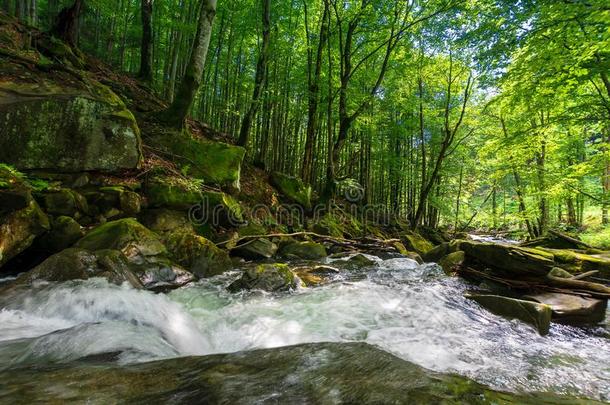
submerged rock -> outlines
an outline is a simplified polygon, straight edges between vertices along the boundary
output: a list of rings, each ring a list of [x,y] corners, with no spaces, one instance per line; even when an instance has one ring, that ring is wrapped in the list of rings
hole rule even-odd
[[[274,264],[262,264],[246,270],[241,278],[229,285],[228,290],[232,292],[236,292],[242,290],[250,290],[257,289],[270,292],[285,291],[297,288],[297,282],[298,280],[286,264],[276,263]]]
[[[288,258],[311,260],[321,259],[327,256],[326,248],[322,244],[314,242],[307,242],[309,241],[301,242],[294,241],[285,243],[279,250],[278,254],[283,257]]]
[[[501,296],[485,294],[470,293],[464,296],[475,301],[483,307],[493,313],[508,318],[516,318],[535,327],[541,335],[546,335],[549,331],[552,312],[550,306],[544,304]]]
[[[580,399],[548,393],[519,394],[499,392],[461,376],[435,373],[364,343],[312,343],[301,345],[198,357],[185,357],[125,366],[102,364],[103,355],[73,364],[0,371],[0,401],[13,402],[17,398],[25,403],[47,402],[51,391],[56,402],[116,403],[207,403],[240,404],[275,403],[298,404],[403,404],[544,404],[577,403]]]
[[[545,304],[551,307],[553,320],[562,323],[575,325],[590,324],[596,324],[603,321],[606,314],[607,304],[607,300],[589,298],[566,294],[546,292],[544,293],[527,295],[523,298]]]
[[[20,169],[50,169],[65,172],[76,172],[96,170],[103,171],[114,171],[139,167],[141,159],[141,146],[139,130],[134,117],[119,98],[108,88],[96,82],[91,82],[81,89],[63,87],[51,82],[25,83],[5,82],[0,83],[0,140],[0,161],[9,163]]]

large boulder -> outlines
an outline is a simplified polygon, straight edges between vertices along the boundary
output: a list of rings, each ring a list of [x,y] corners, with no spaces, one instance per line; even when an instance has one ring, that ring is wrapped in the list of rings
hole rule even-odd
[[[287,175],[279,172],[274,172],[271,176],[271,182],[276,189],[291,202],[298,204],[306,210],[310,210],[312,207],[312,197],[313,191],[310,185],[305,185],[301,179],[296,177]]]
[[[488,294],[469,293],[466,297],[473,300],[489,311],[497,315],[511,319],[518,319],[535,327],[540,334],[544,335],[548,334],[552,315],[552,311],[549,305],[501,296]]]
[[[414,251],[421,255],[424,255],[433,249],[434,245],[419,234],[411,231],[407,231],[402,234],[401,238],[405,247],[409,250]]]
[[[554,266],[554,258],[553,254],[537,249],[490,243],[480,243],[468,241],[462,241],[459,248],[464,251],[469,260],[471,259],[483,265],[510,275],[545,277]]]
[[[8,261],[30,247],[36,237],[49,230],[50,226],[48,218],[32,197],[30,188],[17,172],[4,165],[0,165],[0,267]]]
[[[106,364],[101,366],[92,359],[71,364],[7,369],[0,370],[0,402],[14,403],[17,396],[22,403],[47,403],[51,392],[58,403],[70,402],[102,404],[121,403],[171,403],[266,404],[270,403],[291,404],[495,404],[546,405],[550,404],[597,403],[584,399],[550,393],[518,393],[498,392],[463,376],[432,372],[371,345],[356,342],[352,343],[313,343],[198,357],[183,357],[128,365]]]
[[[172,262],[166,248],[157,235],[132,218],[128,218],[106,223],[91,231],[75,244],[75,247],[94,251],[108,249],[118,250],[122,252],[133,266],[133,271],[147,289],[158,291],[179,287],[193,280],[194,276],[189,272]]]
[[[219,248],[212,242],[203,237],[190,232],[176,231],[168,235],[166,239],[166,246],[178,263],[200,278],[209,277],[221,274],[232,267],[232,263],[227,251]]]
[[[96,170],[109,172],[139,167],[141,159],[141,144],[139,130],[134,117],[117,95],[108,88],[96,82],[91,82],[80,89],[60,86],[52,82],[18,83],[0,80],[0,161],[6,162],[20,169],[48,169],[66,172],[75,172]]]
[[[145,188],[145,193],[149,207],[167,207],[177,209],[188,209],[196,204],[200,204],[203,198],[201,190],[201,183],[197,183],[195,180],[191,180],[170,176],[154,176],[147,181]]]
[[[286,264],[277,263],[273,264],[262,264],[255,267],[247,269],[244,273],[241,278],[229,285],[228,290],[232,292],[237,292],[241,290],[251,290],[256,289],[271,292],[286,291],[297,288],[298,279]]]
[[[277,253],[283,257],[289,259],[293,259],[316,260],[321,259],[327,256],[327,253],[325,247],[319,243],[307,241],[302,242],[292,241],[283,244]]]
[[[552,316],[555,321],[567,324],[579,325],[596,324],[603,321],[606,314],[607,304],[607,300],[590,298],[560,293],[545,292],[543,293],[527,295],[523,298],[538,302],[550,306],[552,310]]]

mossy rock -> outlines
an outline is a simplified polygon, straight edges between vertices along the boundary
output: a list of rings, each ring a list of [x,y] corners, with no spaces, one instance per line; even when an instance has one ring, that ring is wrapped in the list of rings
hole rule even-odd
[[[551,306],[535,302],[494,295],[484,294],[478,294],[472,293],[465,296],[475,301],[483,307],[493,313],[511,319],[518,319],[535,327],[541,335],[546,335],[549,331],[552,314]]]
[[[65,216],[61,216],[54,219],[51,223],[51,230],[40,237],[36,244],[38,246],[45,251],[52,252],[58,252],[71,246],[76,242],[83,237],[84,233],[79,223],[71,217]]]
[[[147,181],[145,188],[145,193],[150,207],[166,207],[178,209],[188,209],[198,204],[201,204],[203,200],[203,195],[198,184],[185,179],[167,176],[155,176]]]
[[[241,290],[252,290],[256,289],[270,292],[287,291],[297,288],[298,279],[286,264],[278,263],[273,264],[262,264],[250,269],[246,270],[241,278],[229,285],[228,290],[232,292],[237,292]]]
[[[14,83],[5,81],[0,83],[0,138],[0,161],[6,162],[20,169],[47,169],[65,172],[99,171],[112,172],[139,167],[142,159],[139,130],[134,117],[116,95],[109,89],[99,83],[93,84],[89,83],[88,89],[66,88],[51,82],[27,83]]]
[[[603,257],[590,255],[565,249],[541,249],[553,255],[556,266],[561,268],[571,273],[575,273],[598,270],[601,277],[606,278],[610,278],[610,260]]]
[[[244,216],[242,208],[239,202],[229,194],[221,192],[207,191],[203,193],[202,207],[204,215],[206,215],[207,221],[211,223],[215,226],[223,224],[233,226],[238,226],[244,222]]]
[[[306,210],[309,211],[312,207],[312,199],[313,191],[311,186],[304,184],[302,180],[296,177],[287,175],[279,172],[274,172],[271,176],[271,181],[274,187],[291,202],[298,204]]]
[[[166,132],[155,140],[176,156],[175,160],[182,166],[183,170],[191,176],[203,179],[206,184],[216,184],[238,190],[240,187],[241,165],[246,152],[244,148],[220,142],[198,139],[186,132]]]
[[[473,260],[481,264],[504,274],[526,276],[546,277],[549,271],[555,266],[553,254],[539,249],[523,248],[507,245],[488,243],[480,243],[468,241],[462,241],[459,248],[464,251],[469,260]]]
[[[219,248],[212,242],[203,237],[190,232],[177,231],[168,235],[166,239],[166,246],[178,263],[200,278],[209,277],[221,274],[232,268],[232,262],[227,252]]]
[[[461,240],[454,240],[450,242],[445,242],[441,244],[436,246],[421,256],[425,262],[438,262],[445,256],[456,251],[460,250],[460,246]]]
[[[88,213],[89,211],[88,203],[85,197],[79,193],[73,190],[65,188],[63,188],[56,191],[46,192],[43,197],[44,205],[46,212],[52,215],[69,216],[74,216],[77,212]]]
[[[237,247],[232,249],[230,253],[233,256],[241,257],[248,260],[268,259],[274,256],[278,249],[277,245],[266,238],[258,238],[256,239],[243,242]]]
[[[462,251],[457,251],[448,254],[439,261],[439,265],[443,268],[443,271],[447,274],[451,274],[455,272],[457,268],[463,264],[465,260],[465,253]]]
[[[425,255],[425,254],[433,249],[434,245],[419,234],[411,231],[407,231],[402,234],[401,238],[406,248],[412,251],[414,251],[421,255]]]
[[[185,232],[194,232],[194,228],[188,218],[188,213],[180,210],[175,210],[163,208],[159,208],[157,209],[150,209],[142,212],[139,217],[141,223],[149,229],[159,234],[162,234],[178,230]]]
[[[36,237],[42,234],[50,229],[49,219],[36,202],[28,193],[23,196],[28,203],[25,207],[8,213],[4,213],[0,218],[0,267],[32,245]]]
[[[306,241],[304,242],[298,242],[294,241],[283,244],[278,253],[281,256],[285,258],[289,258],[309,260],[318,260],[328,256],[325,247],[319,243]]]
[[[267,229],[262,225],[254,223],[250,223],[245,226],[241,227],[237,230],[240,237],[257,235],[263,235],[267,234]]]

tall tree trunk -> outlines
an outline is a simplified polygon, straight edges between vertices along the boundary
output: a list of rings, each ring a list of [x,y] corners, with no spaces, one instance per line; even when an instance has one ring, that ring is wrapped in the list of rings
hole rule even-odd
[[[216,0],[203,0],[200,11],[196,37],[194,41],[190,59],[176,97],[172,103],[164,113],[162,119],[167,122],[177,127],[182,127],[193,103],[195,97],[200,86],[211,35],[213,22],[216,12]]]
[[[243,118],[240,130],[239,138],[237,144],[241,146],[246,147],[248,143],[251,125],[257,111],[264,83],[265,73],[267,66],[269,50],[270,30],[270,0],[262,0],[262,31],[263,35],[262,42],[262,47],[259,56],[257,65],[253,95],[249,108]]]
[[[67,7],[61,10],[57,18],[54,26],[51,32],[55,36],[67,43],[72,47],[76,47],[78,39],[79,18],[84,4],[84,0],[76,0],[71,7]]]
[[[301,172],[301,176],[304,182],[308,184],[312,183],[313,173],[314,145],[316,136],[319,99],[319,84],[321,75],[323,52],[328,38],[329,22],[328,24],[329,10],[329,5],[327,1],[324,1],[324,9],[320,26],[320,31],[315,63],[315,68],[313,68],[312,51],[308,48],[308,119],[303,164]],[[307,14],[305,23],[307,28]]]
[[[153,78],[152,67],[152,24],[153,4],[153,0],[141,0],[141,11],[142,33],[140,65],[139,75],[144,81],[151,82]]]

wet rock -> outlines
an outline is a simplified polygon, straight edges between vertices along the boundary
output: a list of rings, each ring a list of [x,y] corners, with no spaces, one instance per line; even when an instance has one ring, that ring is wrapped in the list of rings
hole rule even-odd
[[[445,256],[456,251],[460,250],[460,246],[461,240],[455,240],[450,242],[446,242],[436,246],[421,256],[425,262],[438,262]]]
[[[457,252],[450,253],[439,261],[439,264],[443,269],[446,274],[451,274],[455,272],[457,268],[463,264],[465,260],[465,253],[462,251],[455,251]]]
[[[414,252],[407,251],[404,255],[406,257],[415,261],[419,264],[423,264],[424,262],[424,261],[420,255],[418,253]]]
[[[6,81],[0,82],[0,102],[2,113],[0,119],[0,161],[9,163],[20,169],[51,169],[63,172],[112,171],[137,168],[141,160],[139,129],[133,116],[116,94],[106,87],[94,81],[82,81],[83,88],[77,89],[41,80],[34,83],[17,83]]]
[[[58,402],[121,403],[166,403],[178,401],[184,403],[259,404],[265,403],[298,404],[478,404],[527,404],[532,405],[586,402],[581,399],[547,393],[520,394],[499,392],[461,376],[432,372],[365,343],[312,343],[301,345],[198,357],[186,357],[122,366],[105,363],[103,355],[73,364],[0,371],[0,401],[11,402],[17,397],[25,403],[47,402],[51,391]]]
[[[348,258],[345,262],[345,266],[350,269],[359,269],[361,268],[375,266],[377,263],[363,254],[359,253],[355,255]]]
[[[134,219],[129,218],[106,223],[94,229],[74,245],[77,247],[94,251],[106,249],[112,249],[121,251],[133,266],[132,269],[146,288],[157,291],[179,287],[193,280],[194,276],[176,264],[169,258],[169,254],[166,248],[160,240],[158,235],[148,229]]]
[[[330,266],[318,265],[319,266],[308,267],[306,266],[293,268],[292,270],[300,279],[307,287],[318,286],[329,282],[341,272],[338,269]]]
[[[283,244],[278,253],[280,256],[291,259],[317,260],[326,257],[327,253],[325,247],[319,243],[306,241],[302,242],[293,241]]]
[[[268,259],[274,256],[278,248],[276,244],[265,238],[259,238],[243,242],[239,247],[237,247],[231,250],[231,255],[241,257],[248,260]]]
[[[226,271],[232,268],[232,263],[228,253],[224,250],[219,248],[212,242],[203,237],[190,232],[176,231],[168,235],[166,239],[166,246],[178,263],[200,278],[209,277],[221,274]]]
[[[229,285],[228,290],[232,292],[237,292],[241,290],[251,290],[256,289],[271,292],[286,291],[297,288],[297,282],[298,280],[286,264],[276,263],[274,264],[262,264],[246,270],[241,278]]]
[[[531,276],[545,277],[554,266],[554,258],[553,254],[538,249],[522,248],[514,246],[489,243],[481,243],[466,241],[460,242],[460,249],[464,251],[468,259],[472,259],[484,265],[510,275]]]
[[[279,172],[274,172],[271,176],[272,185],[291,202],[298,204],[306,210],[311,210],[312,206],[312,197],[313,191],[310,185],[305,185],[301,179],[296,177],[287,175]]]
[[[547,305],[539,303],[495,295],[469,293],[464,296],[475,301],[483,307],[493,313],[500,316],[511,319],[513,318],[518,319],[535,327],[541,335],[546,335],[549,331],[552,312],[551,307]]]
[[[551,307],[553,320],[562,323],[576,325],[596,324],[603,321],[605,318],[607,306],[607,300],[589,298],[566,294],[546,292],[543,293],[524,296],[524,298],[547,305]]]

